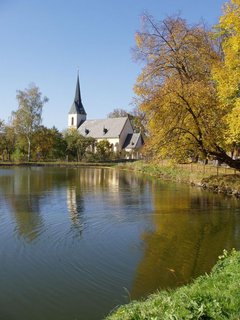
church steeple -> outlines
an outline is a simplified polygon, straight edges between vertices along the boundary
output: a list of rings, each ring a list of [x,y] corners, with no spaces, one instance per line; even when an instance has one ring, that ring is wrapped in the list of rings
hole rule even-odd
[[[79,74],[77,77],[76,89],[75,92],[75,96],[74,101],[69,112],[69,114],[72,114],[77,113],[86,115],[86,113],[81,100],[80,84],[79,81]]]
[[[82,106],[81,98],[80,87],[79,78],[79,74],[77,77],[77,82],[76,86],[75,97],[74,101],[78,104],[81,104]]]
[[[86,119],[86,113],[81,100],[81,96],[79,79],[79,75],[78,73],[74,101],[70,109],[68,117],[68,126],[71,127],[78,128]]]

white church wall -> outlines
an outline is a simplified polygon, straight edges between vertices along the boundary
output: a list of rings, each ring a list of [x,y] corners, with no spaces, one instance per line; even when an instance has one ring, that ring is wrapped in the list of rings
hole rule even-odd
[[[81,122],[86,120],[86,115],[78,114],[69,114],[68,117],[68,128],[76,128],[76,130],[79,126]]]
[[[69,114],[68,117],[68,128],[77,128],[77,114]]]

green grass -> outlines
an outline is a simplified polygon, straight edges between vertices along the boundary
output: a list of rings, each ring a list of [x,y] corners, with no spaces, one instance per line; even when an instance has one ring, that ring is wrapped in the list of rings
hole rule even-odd
[[[166,180],[168,180],[187,183],[200,184],[203,177],[208,175],[207,173],[203,174],[201,171],[194,170],[194,166],[190,167],[187,165],[180,165],[166,164],[162,165],[161,163],[158,164],[154,163],[150,163],[143,161],[137,161],[137,162],[122,164],[118,165],[123,169],[137,171]]]
[[[138,171],[148,175],[154,176],[161,179],[174,181],[191,184],[195,185],[204,186],[209,189],[220,192],[231,194],[240,195],[240,174],[235,174],[233,169],[220,168],[216,169],[216,167],[199,165],[200,164],[186,164],[176,165],[167,163],[150,163],[142,161],[138,161],[133,163],[119,164],[120,168],[128,170]],[[231,174],[224,173],[230,171]]]
[[[54,161],[42,161],[38,162],[33,161],[27,162],[22,161],[16,162],[4,162],[0,161],[0,166],[67,166],[71,167],[82,166],[92,166],[97,167],[95,166],[104,167],[110,167],[118,165],[116,164],[118,163],[112,162],[78,162]]]
[[[144,301],[134,301],[127,305],[122,306],[112,314],[107,317],[106,320],[183,320],[192,319],[211,320],[209,319],[220,320],[226,319],[235,320],[240,319],[240,253],[234,250],[229,254],[225,251],[209,275],[207,274],[196,279],[193,283],[171,291],[162,291],[150,296]]]

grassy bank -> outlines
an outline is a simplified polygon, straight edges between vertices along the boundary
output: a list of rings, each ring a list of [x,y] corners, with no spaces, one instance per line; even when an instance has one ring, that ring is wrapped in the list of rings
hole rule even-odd
[[[0,162],[0,166],[6,166],[4,167],[13,166],[43,166],[41,167],[48,166],[53,166],[58,167],[56,166],[63,167],[76,167],[83,166],[87,167],[91,166],[98,167],[110,167],[115,166],[118,164],[115,162],[71,162],[61,161],[58,161],[54,162]]]
[[[131,170],[141,172],[164,180],[168,180],[196,185],[212,190],[216,192],[220,192],[240,197],[240,174],[235,173],[235,171],[230,169],[213,167],[211,166],[205,166],[197,164],[187,164],[177,165],[149,163],[142,161],[136,161],[138,162],[128,163],[119,166],[123,169]],[[231,172],[229,175],[228,171]]]
[[[136,162],[123,164],[122,166],[120,163],[120,168],[124,169],[142,172],[142,173],[146,174],[167,180],[182,182],[188,183],[195,182],[200,182],[202,178],[202,174],[203,173],[199,172],[193,170],[191,173],[187,167],[181,167],[173,165],[165,165],[153,163],[149,163],[144,161],[138,161]]]
[[[131,302],[130,304],[122,306],[112,314],[105,319],[108,320],[168,320],[203,319],[208,320],[212,319],[216,320],[225,319],[235,320],[240,319],[240,253],[234,250],[228,255],[226,251],[220,258],[210,274],[199,277],[193,283],[171,291],[163,291],[149,296],[147,300],[138,302]]]

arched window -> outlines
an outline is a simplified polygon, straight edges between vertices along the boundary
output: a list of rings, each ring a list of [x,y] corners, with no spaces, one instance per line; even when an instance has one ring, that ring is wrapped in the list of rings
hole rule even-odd
[[[71,120],[71,125],[74,125],[74,117],[72,117]]]

